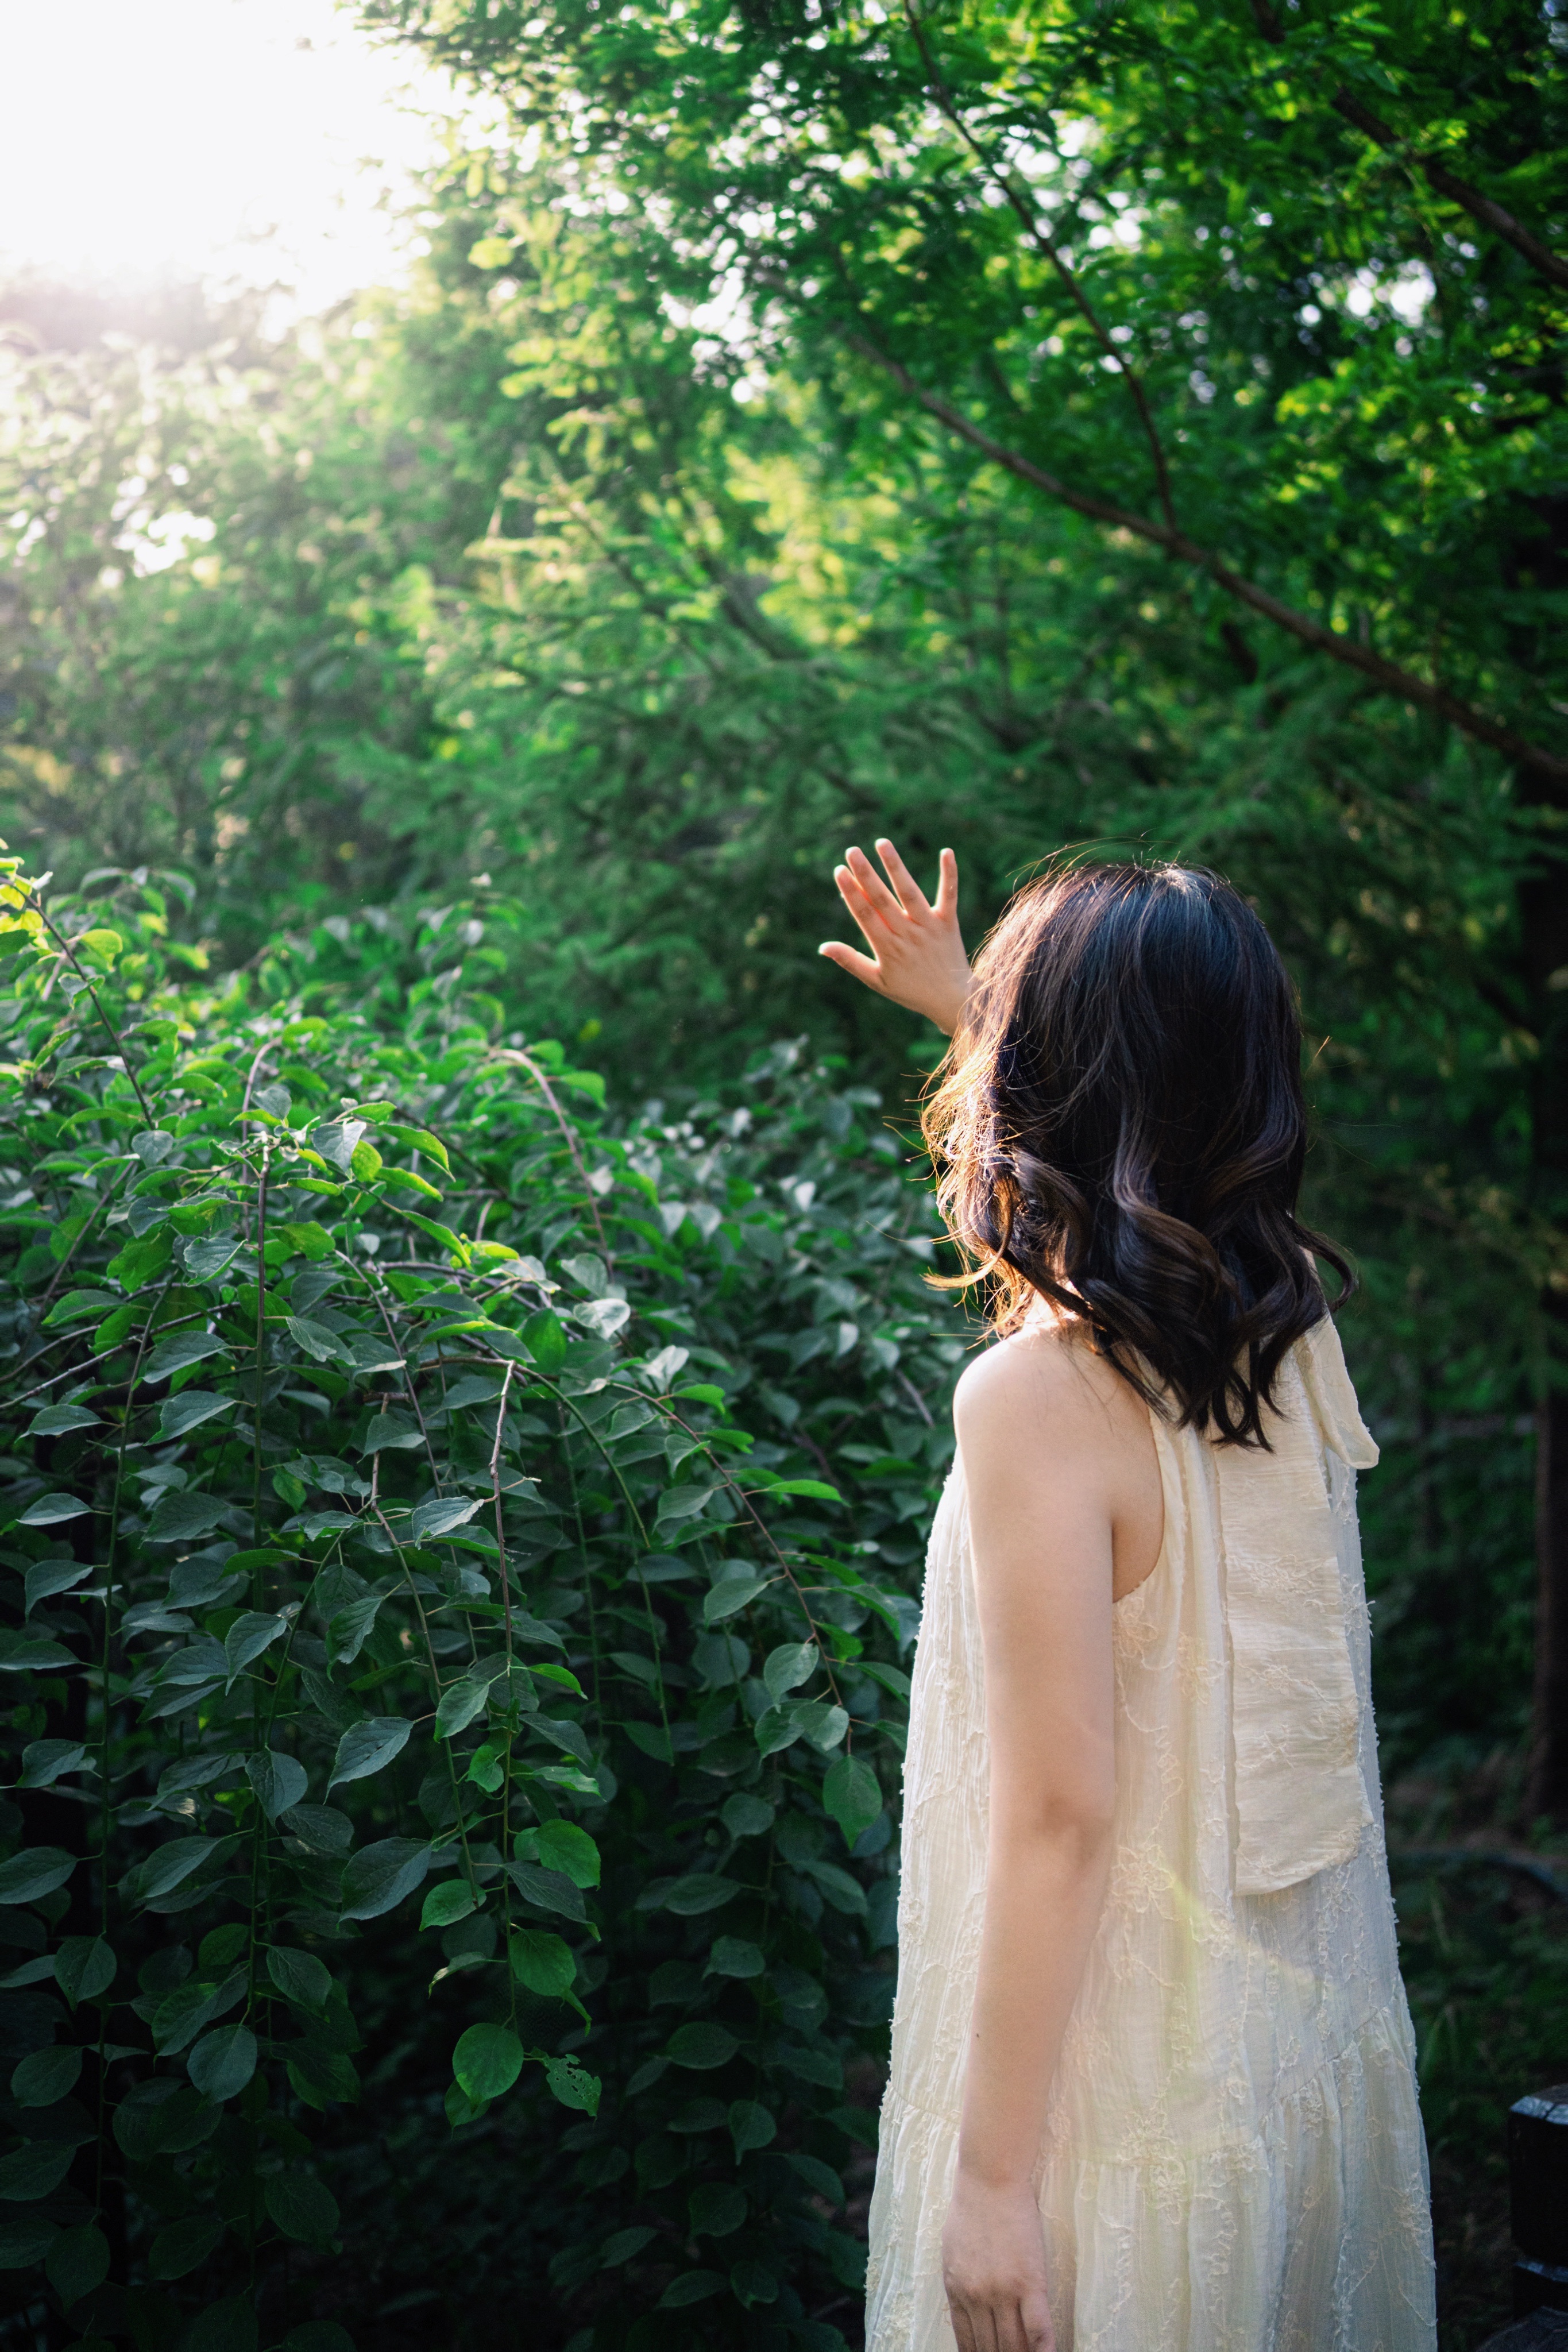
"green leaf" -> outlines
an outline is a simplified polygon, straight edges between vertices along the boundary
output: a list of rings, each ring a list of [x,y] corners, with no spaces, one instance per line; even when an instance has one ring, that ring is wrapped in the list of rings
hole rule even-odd
[[[779,2282],[774,2273],[764,2264],[755,2261],[742,2260],[732,2266],[730,2276],[731,2286],[738,2300],[747,2308],[773,2303],[778,2298]]]
[[[421,1930],[445,1928],[476,1911],[483,1898],[476,1898],[476,1891],[467,1880],[459,1878],[447,1881],[431,1889],[425,1900],[420,1919]]]
[[[332,1978],[325,1964],[314,1955],[291,1948],[273,1946],[267,1952],[267,1968],[272,1982],[288,2000],[310,2011],[322,2010],[331,1990]]]
[[[91,1426],[101,1425],[101,1417],[78,1403],[62,1403],[42,1408],[28,1425],[27,1435],[37,1437],[64,1434]]]
[[[691,2191],[687,2204],[691,2235],[719,2238],[730,2235],[744,2224],[748,2210],[745,2193],[732,2183],[707,2182]]]
[[[393,1760],[406,1745],[414,1727],[404,1717],[374,1717],[351,1727],[341,1738],[328,1787],[329,1793],[333,1787],[374,1775]]]
[[[681,1917],[704,1916],[727,1904],[743,1890],[733,1882],[706,1874],[695,1874],[676,1878],[665,1892],[662,1907]]]
[[[793,1720],[811,1744],[823,1752],[828,1752],[844,1739],[848,1727],[848,1715],[842,1706],[821,1701],[795,1702],[791,1711]]]
[[[793,1708],[774,1706],[765,1710],[754,1724],[753,1732],[756,1747],[764,1758],[785,1749],[804,1735],[804,1727],[796,1719]]]
[[[571,2109],[596,2116],[602,2092],[602,2082],[572,2057],[557,2055],[545,2060],[545,2071],[548,2085],[557,2101]]]
[[[598,2263],[601,2270],[616,2268],[634,2258],[654,2241],[658,2233],[652,2227],[643,2224],[630,2226],[614,2233],[602,2243],[598,2254]]]
[[[41,1740],[28,1743],[23,1752],[23,1769],[18,1786],[24,1789],[39,1789],[51,1786],[61,1778],[83,1769],[96,1769],[95,1760],[89,1758],[85,1747],[79,1742],[65,1740]]]
[[[450,1174],[450,1164],[446,1146],[430,1130],[389,1123],[384,1131],[393,1139],[434,1159],[446,1174]]]
[[[453,2075],[470,2100],[491,2100],[505,2094],[516,2081],[523,2064],[523,2049],[516,2034],[508,2025],[479,2024],[469,2027],[459,2039],[453,2055]]]
[[[275,1642],[286,1634],[289,1629],[289,1620],[280,1615],[246,1611],[232,1625],[225,1638],[224,1646],[227,1667],[227,1685],[229,1688],[250,1664]]]
[[[771,1698],[776,1703],[789,1691],[810,1677],[821,1662],[821,1653],[815,1640],[779,1646],[770,1654],[763,1666],[763,1680]]]
[[[44,1318],[43,1328],[47,1329],[58,1328],[93,1314],[101,1315],[103,1309],[120,1304],[114,1294],[99,1289],[70,1289],[58,1301]],[[67,1428],[77,1425],[68,1422]]]
[[[211,2217],[195,2217],[165,2226],[153,2240],[148,2255],[148,2269],[153,2280],[170,2282],[189,2274],[207,2260],[224,2237],[224,2221]]]
[[[586,1916],[582,1893],[564,1874],[537,1866],[525,1860],[514,1860],[506,1864],[508,1874],[524,1899],[535,1906],[577,1922],[585,1922]]]
[[[75,2152],[73,2145],[51,2143],[28,2143],[0,2159],[0,2201],[28,2202],[53,2195],[69,2169]]]
[[[37,1672],[72,1667],[79,1663],[68,1649],[39,1633],[7,1628],[0,1630],[0,1672]]]
[[[696,2070],[711,2070],[727,2063],[740,2047],[738,2038],[725,2028],[708,2021],[693,2021],[678,2028],[668,2043],[666,2053],[676,2065]]]
[[[259,2331],[252,2298],[247,2294],[234,2294],[210,2305],[196,2317],[180,2339],[180,2352],[258,2352]]]
[[[63,1940],[55,1955],[55,1977],[73,2011],[81,2002],[93,2000],[109,1989],[117,1975],[118,1961],[111,1947],[102,1937],[71,1937]]]
[[[119,1346],[129,1335],[137,1324],[139,1310],[133,1304],[127,1304],[117,1307],[98,1326],[93,1335],[94,1353],[102,1354]]]
[[[437,1738],[449,1739],[460,1733],[483,1712],[488,1703],[490,1682],[464,1677],[452,1685],[443,1693],[436,1711],[435,1723]]]
[[[110,2272],[110,2252],[107,2238],[97,2226],[90,2223],[62,2230],[50,2245],[46,2260],[46,2273],[67,2311],[102,2284]]]
[[[254,2075],[258,2053],[255,2034],[243,2023],[233,2023],[208,2033],[192,2046],[186,2063],[192,2081],[204,2096],[219,2105],[238,2094]]]
[[[727,2289],[729,2282],[722,2274],[709,2270],[691,2270],[678,2275],[666,2288],[656,2309],[682,2308],[708,2299]]]
[[[748,1605],[773,1580],[749,1569],[742,1568],[727,1572],[715,1583],[704,1601],[702,1612],[704,1622],[710,1625],[736,1613]]]
[[[836,2208],[843,2208],[847,2200],[843,2184],[837,2173],[822,2160],[807,2153],[796,2151],[788,2154],[786,2161],[815,2193]]]
[[[143,1364],[142,1377],[144,1383],[159,1381],[198,1362],[228,1355],[226,1345],[215,1332],[185,1331],[172,1335],[158,1344]]]
[[[575,1983],[576,1963],[573,1952],[562,1938],[546,1931],[523,1928],[514,1930],[508,1946],[512,1974],[531,1991],[547,1998],[564,1998]]]
[[[864,1763],[847,1755],[836,1761],[826,1775],[823,1791],[824,1810],[838,1823],[847,1845],[852,1848],[859,1837],[878,1819],[882,1810],[881,1789],[875,1773]]]
[[[44,2216],[19,2216],[0,2221],[0,2271],[31,2268],[44,2260],[58,2232],[58,2224]]]
[[[849,1874],[836,1865],[814,1859],[805,1859],[797,1865],[821,1890],[831,1906],[846,1916],[866,1917],[867,1900],[864,1889]]]
[[[173,1891],[198,1870],[225,1857],[242,1842],[238,1833],[216,1839],[199,1836],[179,1838],[163,1843],[134,1875],[140,1902],[146,1904]]]
[[[305,1796],[309,1783],[305,1767],[295,1758],[279,1750],[260,1750],[246,1758],[245,1772],[268,1821],[277,1822],[279,1813],[298,1803]]]
[[[237,1257],[243,1245],[243,1238],[239,1234],[231,1233],[205,1239],[194,1238],[187,1241],[184,1254],[184,1267],[193,1281],[209,1284],[217,1283]]]
[[[372,1419],[360,1450],[364,1455],[389,1448],[417,1450],[425,1442],[419,1427],[405,1416],[380,1411]]]
[[[333,1255],[335,1245],[331,1234],[316,1221],[286,1223],[281,1230],[295,1249],[313,1262]]]
[[[669,1734],[660,1726],[637,1721],[627,1721],[623,1727],[626,1736],[640,1751],[656,1760],[668,1765],[673,1763],[673,1750]]]
[[[230,1505],[223,1495],[174,1489],[159,1496],[147,1527],[147,1539],[155,1543],[196,1542],[211,1533],[220,1523]]]
[[[297,1345],[316,1361],[322,1363],[349,1363],[351,1360],[334,1334],[324,1326],[306,1318],[289,1315],[285,1318],[287,1328]]]
[[[410,1525],[416,1542],[424,1543],[450,1533],[471,1519],[483,1506],[483,1497],[432,1496],[416,1506],[411,1514]]]
[[[51,1526],[66,1522],[90,1513],[92,1506],[78,1497],[65,1493],[52,1493],[37,1497],[14,1524],[27,1527]]]
[[[547,1307],[531,1315],[522,1325],[521,1337],[539,1370],[549,1378],[557,1375],[565,1364],[568,1344],[564,1328],[559,1318]]]
[[[771,2112],[758,2101],[740,2100],[731,2104],[728,2112],[728,2120],[737,2161],[745,2153],[770,2145],[776,2136],[776,2123]]]
[[[594,1839],[579,1827],[562,1820],[542,1822],[536,1832],[537,1857],[546,1867],[563,1873],[579,1888],[595,1887],[600,1884],[601,1865],[599,1850]]]
[[[390,1911],[421,1883],[428,1871],[432,1852],[430,1843],[392,1837],[363,1848],[350,1858],[343,1871],[342,1916],[346,1919],[370,1919]]]
[[[25,1615],[29,1615],[38,1601],[73,1588],[96,1573],[93,1565],[65,1559],[52,1559],[33,1563],[26,1569],[25,1582]]]
[[[331,1614],[329,1620],[327,1638],[329,1655],[333,1664],[351,1664],[357,1658],[374,1623],[385,1596],[373,1592],[353,1600]]]
[[[244,1998],[247,1979],[243,1971],[234,1971],[221,1982],[213,1982],[205,1969],[200,1976],[190,1978],[162,1998],[150,2019],[154,2044],[161,2055],[174,2054],[192,2042],[207,2024]]]
[[[704,1971],[704,1975],[718,1975],[742,1979],[749,1979],[763,1974],[765,1965],[763,1953],[756,1944],[748,1940],[721,1936],[715,1941]]]
[[[58,1847],[40,1846],[20,1851],[0,1865],[0,1906],[34,1903],[63,1886],[76,1867],[77,1858]]]
[[[292,2168],[268,2177],[264,2187],[267,2213],[284,2236],[297,2242],[326,2248],[331,2244],[340,2225],[340,2211],[337,2201],[326,2186],[312,2175]]]
[[[188,1388],[177,1395],[169,1397],[163,1405],[158,1435],[160,1442],[180,1439],[206,1422],[234,1409],[237,1400],[207,1391]]]
[[[20,2060],[11,2074],[11,2095],[22,2108],[48,2108],[73,2091],[81,2073],[83,2053],[79,2044],[63,2043],[43,2048]]]

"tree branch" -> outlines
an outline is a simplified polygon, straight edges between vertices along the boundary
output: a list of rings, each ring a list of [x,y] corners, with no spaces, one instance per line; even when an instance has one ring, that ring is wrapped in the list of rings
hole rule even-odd
[[[1037,213],[1031,192],[1016,171],[999,168],[975,136],[954,102],[930,48],[911,0],[906,0],[906,16],[938,106],[1008,202],[1028,236],[1053,264],[1075,305],[1128,387],[1148,444],[1155,473],[1157,495],[1168,529],[1176,530],[1167,463],[1141,378],[1118,348]]]
[[[1091,520],[1130,532],[1204,572],[1229,593],[1306,645],[1369,678],[1382,690],[1434,713],[1458,730],[1559,787],[1568,787],[1568,760],[1532,742],[1447,689],[1383,657],[1352,637],[1337,634],[1235,572],[1216,555],[1175,529],[1074,489],[1023,455],[1000,445],[942,398],[921,386],[902,365],[858,332],[847,339],[936,419],[1000,467]]]
[[[1334,92],[1331,102],[1339,115],[1384,149],[1404,153],[1421,171],[1436,193],[1456,204],[1513,247],[1548,282],[1568,292],[1568,260],[1540,241],[1502,206],[1448,169],[1437,156],[1417,152],[1343,87]]]
[[[1423,173],[1435,192],[1468,212],[1471,216],[1510,243],[1542,276],[1557,288],[1568,291],[1568,261],[1540,241],[1500,205],[1448,169],[1439,157],[1416,152],[1342,84],[1332,94],[1330,102],[1342,118],[1383,149],[1403,154]],[[1252,0],[1253,14],[1262,37],[1273,47],[1284,46],[1286,33],[1269,0]]]

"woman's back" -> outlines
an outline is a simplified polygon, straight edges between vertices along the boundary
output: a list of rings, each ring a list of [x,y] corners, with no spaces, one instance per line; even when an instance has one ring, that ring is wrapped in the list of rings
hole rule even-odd
[[[1268,1452],[1216,1444],[1150,1412],[1164,1527],[1155,1568],[1114,1606],[1115,1814],[1110,1885],[1053,2081],[1038,2179],[1058,2352],[1423,2352],[1435,2341],[1425,2160],[1384,1853],[1368,1681],[1367,1621],[1354,1512],[1354,1469],[1376,1459],[1358,1413],[1331,1322],[1297,1342],[1279,1374]],[[932,1532],[906,1771],[899,1996],[871,2227],[868,2328],[869,2352],[943,2352],[954,2343],[942,2282],[941,2236],[952,2187],[984,1910],[989,1819],[984,1673],[961,1464]]]

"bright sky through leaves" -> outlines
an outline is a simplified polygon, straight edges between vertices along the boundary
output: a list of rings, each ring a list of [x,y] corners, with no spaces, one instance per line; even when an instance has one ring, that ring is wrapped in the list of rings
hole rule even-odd
[[[383,194],[402,195],[409,171],[432,153],[440,131],[428,117],[450,110],[450,89],[405,54],[375,50],[330,0],[77,0],[69,7],[0,0],[0,54],[5,58],[5,136],[0,142],[0,275],[36,274],[104,288],[194,277],[290,285],[299,306],[312,310],[394,269],[401,233]],[[426,116],[409,110],[416,89]]]

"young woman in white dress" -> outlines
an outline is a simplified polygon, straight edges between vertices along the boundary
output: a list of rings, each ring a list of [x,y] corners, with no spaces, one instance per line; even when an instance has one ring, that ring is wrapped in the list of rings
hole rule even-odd
[[[898,1996],[869,2233],[868,2352],[1430,2352],[1436,2341],[1426,2161],[1382,1834],[1353,1473],[1373,1462],[1313,1259],[1345,1263],[1294,1215],[1305,1148],[1299,1021],[1289,983],[1258,916],[1215,877],[1164,865],[1064,867],[1015,898],[971,970],[958,929],[956,862],[945,850],[934,905],[882,841],[886,883],[858,849],[835,877],[870,953],[825,945],[837,965],[953,1036],[925,1119],[951,1231],[991,1290],[997,1340],[965,1370],[955,1401],[958,1454],[931,1536],[905,1775]]]

